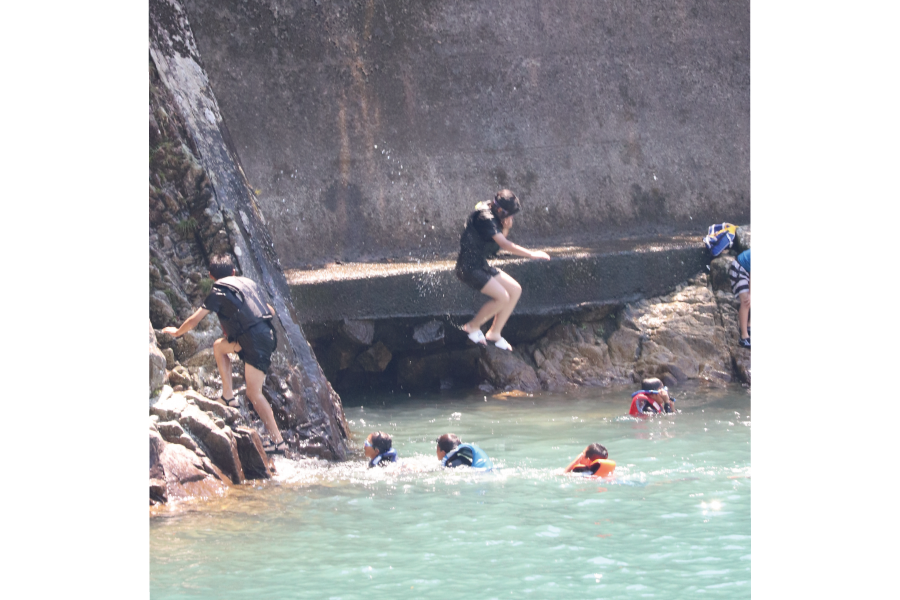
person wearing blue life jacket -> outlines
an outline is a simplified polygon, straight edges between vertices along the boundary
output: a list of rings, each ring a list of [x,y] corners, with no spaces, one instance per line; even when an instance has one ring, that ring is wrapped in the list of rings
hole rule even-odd
[[[729,276],[733,293],[740,301],[740,306],[738,311],[740,332],[739,346],[750,349],[750,320],[751,298],[750,290],[751,250],[747,249],[739,254],[731,264],[729,270]]]
[[[485,452],[475,445],[468,443],[462,443],[456,434],[448,433],[437,438],[437,456],[443,466],[453,468],[460,466],[469,466],[478,469],[491,470],[493,466],[492,462]]]
[[[379,431],[373,433],[368,436],[364,444],[364,450],[365,456],[369,459],[368,466],[370,468],[377,466],[385,467],[388,463],[398,462],[398,457],[397,452],[392,447],[392,439],[390,435],[384,432]]]

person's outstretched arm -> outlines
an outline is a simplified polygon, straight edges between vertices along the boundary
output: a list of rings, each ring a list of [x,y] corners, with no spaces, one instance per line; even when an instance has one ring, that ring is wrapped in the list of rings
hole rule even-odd
[[[493,240],[497,243],[500,248],[516,255],[528,258],[549,260],[550,256],[546,253],[542,251],[533,251],[513,243],[507,239],[503,233],[498,233],[493,236]]]
[[[571,464],[567,467],[564,472],[566,473],[571,472],[575,468],[581,465],[581,461],[583,460],[584,456],[584,451],[579,456],[575,458]]]
[[[176,338],[180,337],[197,326],[204,317],[210,313],[209,309],[200,308],[195,312],[178,328],[172,327],[166,327],[161,330],[164,333],[171,335]]]

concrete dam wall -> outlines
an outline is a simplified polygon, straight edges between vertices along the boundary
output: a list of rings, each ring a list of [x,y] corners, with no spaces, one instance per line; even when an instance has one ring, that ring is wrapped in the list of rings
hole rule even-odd
[[[691,233],[699,236],[714,222],[750,223],[750,1],[688,0],[612,2],[601,0],[187,0],[185,6],[203,64],[220,107],[231,143],[255,192],[282,265],[287,268],[390,257],[439,258],[455,253],[464,220],[477,201],[489,199],[500,186],[513,189],[524,203],[511,234],[512,240],[527,245],[576,243],[634,235]]]

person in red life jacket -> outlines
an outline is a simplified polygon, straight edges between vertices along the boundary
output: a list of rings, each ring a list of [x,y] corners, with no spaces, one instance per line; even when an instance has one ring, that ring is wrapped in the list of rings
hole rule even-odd
[[[161,331],[177,338],[196,327],[204,317],[215,311],[226,336],[216,340],[213,345],[216,362],[222,381],[222,401],[233,407],[239,406],[232,389],[232,373],[230,353],[237,353],[244,363],[247,396],[263,422],[274,443],[265,447],[267,453],[285,454],[287,446],[277,426],[272,409],[262,393],[262,386],[277,344],[276,334],[271,322],[275,310],[263,300],[264,296],[256,283],[247,278],[236,276],[234,266],[229,256],[215,256],[210,259],[209,275],[215,282],[201,307],[179,327],[166,327]]]
[[[594,443],[587,446],[583,452],[565,469],[564,473],[576,473],[589,474],[597,476],[603,476],[611,474],[615,467],[615,462],[608,460],[608,452],[606,448],[598,443]]]
[[[647,378],[642,381],[642,389],[632,394],[632,401],[629,412],[630,416],[644,416],[649,414],[670,413],[675,411],[674,404],[675,399],[670,397],[667,388],[659,378]]]

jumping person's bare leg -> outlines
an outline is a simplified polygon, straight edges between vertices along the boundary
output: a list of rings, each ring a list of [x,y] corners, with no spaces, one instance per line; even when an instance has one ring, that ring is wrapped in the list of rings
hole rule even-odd
[[[498,280],[498,276],[493,276],[480,291],[493,299],[484,304],[472,320],[462,326],[462,329],[468,333],[472,332],[479,328],[492,317],[499,313],[509,301],[510,297],[508,292],[505,288]]]
[[[490,329],[485,335],[486,339],[492,341],[496,341],[502,337],[502,330],[515,307],[521,295],[522,289],[520,284],[509,275],[501,271],[498,275],[493,277],[492,281],[497,281],[507,292],[509,300],[494,317],[494,320]]]
[[[265,378],[265,373],[249,364],[245,363],[245,369],[246,389],[247,395],[264,424],[270,435],[274,438],[276,443],[281,443],[283,439],[275,421],[274,414],[268,402],[262,394],[262,388]]]
[[[237,352],[240,346],[235,342],[229,342],[224,338],[218,338],[213,345],[215,359],[222,383],[222,398],[228,400],[232,399],[234,395],[232,387],[232,365],[229,353]]]

